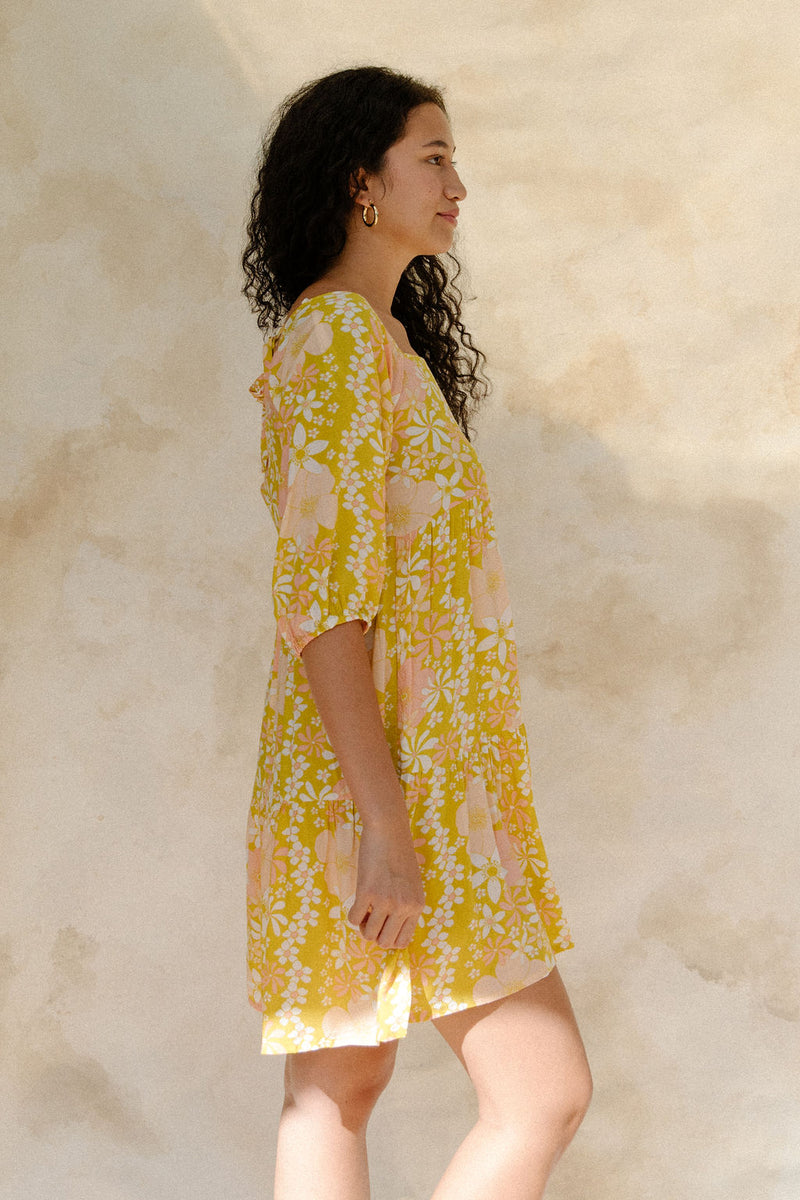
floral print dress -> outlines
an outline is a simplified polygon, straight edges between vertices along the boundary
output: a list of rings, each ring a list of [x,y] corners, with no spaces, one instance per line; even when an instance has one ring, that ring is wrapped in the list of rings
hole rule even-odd
[[[348,290],[307,297],[265,344],[263,372],[249,389],[262,402],[262,491],[278,533],[272,583],[276,635],[247,830],[248,1000],[263,1015],[261,1053],[288,1053],[348,1044],[371,1045],[405,1036],[409,1025],[503,997],[547,975],[559,953],[573,945],[548,865],[535,814],[511,612],[484,471],[423,358],[402,351],[364,297]],[[409,948],[390,951],[368,941],[346,919],[355,895],[360,818],[327,737],[305,674],[301,650],[317,634],[353,619],[361,619],[384,730],[404,792],[427,900]]]

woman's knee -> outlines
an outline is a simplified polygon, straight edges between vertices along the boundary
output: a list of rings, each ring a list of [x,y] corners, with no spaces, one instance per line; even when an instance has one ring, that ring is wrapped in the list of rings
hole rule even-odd
[[[591,1103],[593,1091],[593,1082],[588,1062],[585,1058],[580,1062],[576,1063],[570,1072],[564,1091],[561,1117],[567,1141],[573,1137],[583,1120]]]
[[[333,1104],[338,1108],[346,1124],[361,1124],[366,1122],[379,1097],[390,1081],[396,1056],[397,1042],[393,1042],[374,1047],[352,1046],[322,1049],[287,1056],[285,1076],[286,1105],[310,1107]]]
[[[588,1064],[570,1071],[566,1078],[552,1078],[545,1092],[533,1086],[524,1098],[515,1097],[507,1104],[479,1106],[480,1117],[483,1124],[494,1130],[508,1148],[508,1153],[523,1162],[539,1160],[544,1147],[548,1153],[557,1157],[565,1150],[576,1134],[590,1105],[592,1093],[592,1082]]]
[[[584,1119],[591,1102],[593,1091],[593,1079],[582,1044],[572,1048],[572,1052],[564,1057],[560,1070],[555,1071],[549,1087],[532,1090],[530,1099],[531,1104],[528,1114],[528,1119],[535,1122],[546,1121],[555,1136],[565,1145],[572,1139]],[[541,1098],[537,1105],[537,1090]]]

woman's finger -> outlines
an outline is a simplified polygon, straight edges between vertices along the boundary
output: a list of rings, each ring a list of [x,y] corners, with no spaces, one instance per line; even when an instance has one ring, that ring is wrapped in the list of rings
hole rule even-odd
[[[380,946],[388,949],[393,948],[397,948],[397,936],[406,923],[406,919],[404,915],[400,914],[391,914],[387,918],[380,931],[377,941]]]
[[[377,908],[372,908],[368,914],[360,923],[360,929],[363,937],[369,941],[377,941],[384,924],[387,918],[388,914],[384,908],[381,907]]]
[[[360,926],[372,909],[372,903],[368,898],[356,896],[355,900],[348,914],[348,919],[351,924],[355,926]]]
[[[410,944],[417,926],[418,917],[408,917],[404,922],[395,939],[396,948],[401,949],[405,949]]]

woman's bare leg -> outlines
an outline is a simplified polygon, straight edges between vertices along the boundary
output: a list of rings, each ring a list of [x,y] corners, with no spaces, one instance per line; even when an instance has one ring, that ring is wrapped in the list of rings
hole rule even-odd
[[[557,967],[546,978],[503,999],[436,1019],[434,1024],[464,1065],[477,1091],[479,1119],[455,1154],[431,1200],[540,1200],[554,1165],[574,1135],[588,1107],[592,1090],[591,1074],[573,1012]]]
[[[391,1077],[398,1044],[393,1041],[377,1046],[348,1046],[322,1049],[287,1055],[285,1073],[285,1098],[278,1131],[274,1200],[369,1200],[370,1193],[366,1149],[366,1125],[375,1103]]]

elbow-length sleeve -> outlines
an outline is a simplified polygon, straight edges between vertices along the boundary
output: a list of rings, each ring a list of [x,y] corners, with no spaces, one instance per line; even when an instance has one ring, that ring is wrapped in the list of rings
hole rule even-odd
[[[298,658],[308,641],[338,624],[360,618],[365,632],[379,611],[386,570],[386,469],[391,446],[393,405],[387,351],[366,313],[329,302],[311,311],[301,333],[293,330],[288,376],[279,393],[280,475],[277,510],[278,535],[272,581],[273,605],[279,634]]]

